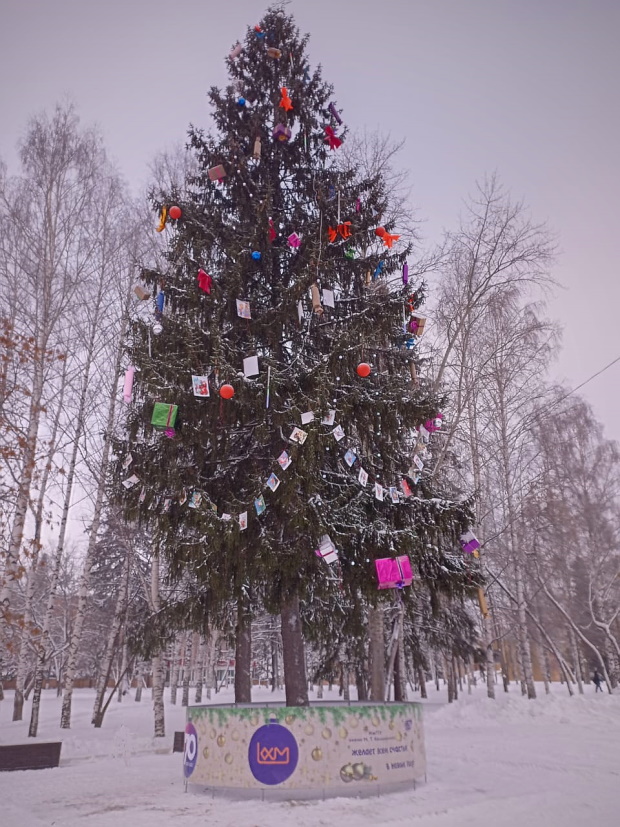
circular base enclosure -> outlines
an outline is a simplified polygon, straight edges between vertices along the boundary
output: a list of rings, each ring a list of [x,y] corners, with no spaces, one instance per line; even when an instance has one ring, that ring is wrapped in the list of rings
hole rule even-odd
[[[421,704],[412,703],[380,704],[357,702],[352,704],[328,703],[306,707],[286,707],[278,704],[202,706],[188,707],[184,757],[184,776],[190,790],[240,799],[255,798],[278,800],[378,795],[413,788],[417,782],[425,780],[426,768]]]

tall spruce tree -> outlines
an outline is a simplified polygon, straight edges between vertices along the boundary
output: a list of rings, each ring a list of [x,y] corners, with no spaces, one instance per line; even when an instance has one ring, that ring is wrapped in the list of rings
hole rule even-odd
[[[412,557],[421,585],[403,599],[418,600],[423,593],[461,595],[473,584],[454,548],[471,515],[469,503],[439,496],[409,474],[418,425],[436,415],[441,401],[412,379],[415,337],[404,329],[404,313],[421,302],[422,287],[400,277],[412,246],[394,237],[399,227],[381,226],[390,198],[380,173],[364,180],[355,169],[338,169],[333,162],[346,129],[320,69],[311,70],[306,54],[307,36],[301,37],[291,17],[274,6],[228,57],[229,86],[209,90],[216,130],[210,134],[190,127],[189,142],[199,165],[185,192],[156,193],[154,207],[167,212],[169,240],[166,271],[142,274],[156,304],[155,319],[136,314],[128,358],[137,369],[126,439],[117,443],[116,491],[128,518],[149,523],[171,579],[191,585],[211,614],[232,602],[236,607],[237,701],[250,701],[251,611],[256,604],[281,617],[287,705],[308,704],[303,635],[328,641],[333,620],[349,614],[348,634],[364,642],[365,607],[378,600],[373,560],[401,554]],[[150,424],[156,402],[179,407],[175,424],[165,433]],[[339,552],[338,564],[329,564],[313,553],[326,534]],[[208,377],[208,397],[194,396],[192,377]],[[131,474],[140,480],[126,489],[120,483]],[[371,365],[370,376],[358,375],[361,364]],[[245,363],[257,356],[258,374]]]

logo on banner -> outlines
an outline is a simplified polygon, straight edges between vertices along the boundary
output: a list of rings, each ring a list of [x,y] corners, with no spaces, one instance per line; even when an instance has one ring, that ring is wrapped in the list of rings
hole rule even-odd
[[[183,764],[185,777],[188,778],[193,772],[196,765],[198,749],[198,737],[196,729],[192,723],[188,722],[185,729],[184,750],[184,760]]]
[[[295,738],[289,730],[274,722],[259,728],[251,738],[248,750],[249,766],[254,777],[263,784],[272,785],[280,784],[291,776],[295,770],[298,762],[298,746]]]

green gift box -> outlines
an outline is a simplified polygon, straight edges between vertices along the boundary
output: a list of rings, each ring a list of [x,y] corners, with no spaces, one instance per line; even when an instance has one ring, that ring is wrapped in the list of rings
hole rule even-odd
[[[175,405],[157,402],[155,403],[151,420],[151,424],[155,427],[162,428],[174,428],[177,416],[178,406]]]

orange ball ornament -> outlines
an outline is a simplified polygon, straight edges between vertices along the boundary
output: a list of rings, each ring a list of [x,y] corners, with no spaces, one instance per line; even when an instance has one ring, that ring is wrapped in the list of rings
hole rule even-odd
[[[169,214],[170,218],[175,220],[180,218],[182,214],[182,210],[177,206],[172,206],[169,210]]]
[[[359,376],[365,378],[369,376],[371,372],[371,366],[367,363],[360,363],[357,367],[357,372]]]
[[[234,395],[235,391],[233,386],[229,384],[224,384],[220,389],[219,393],[222,398],[227,399],[231,399]]]

